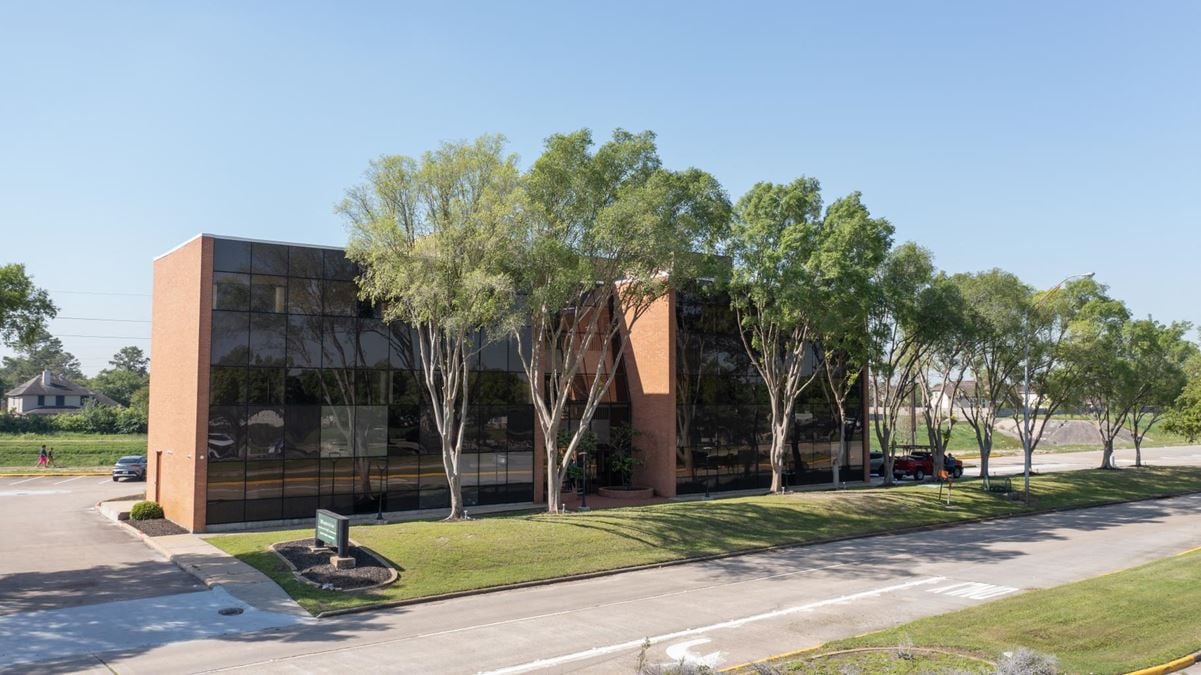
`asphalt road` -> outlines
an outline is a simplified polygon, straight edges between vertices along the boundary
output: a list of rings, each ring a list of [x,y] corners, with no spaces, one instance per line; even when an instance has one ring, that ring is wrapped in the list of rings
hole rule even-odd
[[[1160,558],[1201,544],[1201,494],[1178,498],[1011,519],[915,534],[877,537],[678,566],[329,619],[250,634],[192,641],[106,655],[105,663],[119,673],[143,673],[223,671],[305,673],[345,672],[492,673],[555,672],[630,673],[642,642],[650,638],[649,660],[654,664],[693,658],[721,667],[1023,592],[1031,592]],[[96,662],[56,663],[52,670],[83,670]]]
[[[98,501],[144,493],[145,483],[114,482],[104,477],[47,475],[38,477],[0,477],[0,541],[4,542],[0,559],[0,616],[38,610],[50,610],[203,589],[203,585],[152,551],[141,540],[101,515],[94,507]]]

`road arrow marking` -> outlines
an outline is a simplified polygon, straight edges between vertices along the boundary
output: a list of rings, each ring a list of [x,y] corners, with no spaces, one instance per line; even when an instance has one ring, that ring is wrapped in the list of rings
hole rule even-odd
[[[668,667],[678,665],[682,663],[714,669],[720,661],[721,651],[716,651],[702,656],[692,653],[691,647],[711,642],[710,638],[700,638],[671,645],[666,648],[666,653],[671,662],[663,665]]]

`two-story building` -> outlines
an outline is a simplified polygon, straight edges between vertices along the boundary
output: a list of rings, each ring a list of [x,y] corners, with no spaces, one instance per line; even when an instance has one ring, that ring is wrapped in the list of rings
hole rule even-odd
[[[6,392],[6,409],[9,413],[19,415],[52,415],[67,412],[77,411],[82,408],[91,400],[100,405],[112,406],[117,404],[110,398],[67,380],[48,371],[43,371],[41,374]]]

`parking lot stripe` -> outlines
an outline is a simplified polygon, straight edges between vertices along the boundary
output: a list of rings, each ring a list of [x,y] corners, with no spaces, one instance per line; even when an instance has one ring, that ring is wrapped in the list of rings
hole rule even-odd
[[[17,485],[35,480],[43,477],[41,476],[37,476],[29,478],[12,483],[12,485]]]
[[[59,485],[73,481],[84,477],[86,476],[76,476],[54,483],[54,485]]]
[[[111,478],[107,478],[103,480],[98,482],[98,484],[105,484],[109,482],[111,482]]]

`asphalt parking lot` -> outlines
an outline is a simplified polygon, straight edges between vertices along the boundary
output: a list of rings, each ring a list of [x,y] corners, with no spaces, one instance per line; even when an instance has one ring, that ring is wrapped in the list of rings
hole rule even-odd
[[[202,590],[205,586],[158,555],[131,532],[101,515],[94,505],[101,500],[142,495],[144,482],[113,482],[109,477],[47,475],[35,477],[0,477],[0,540],[4,543],[0,559],[0,615],[70,607]]]

